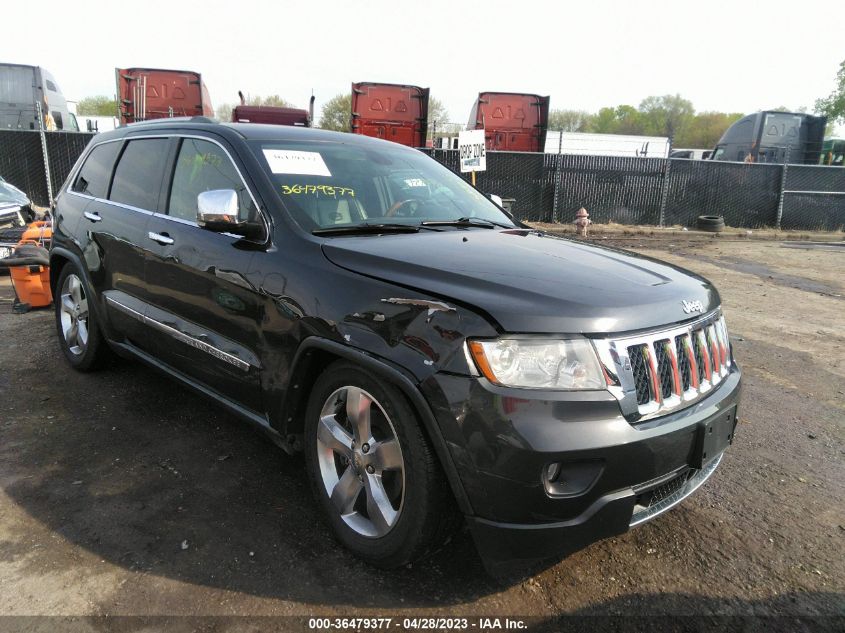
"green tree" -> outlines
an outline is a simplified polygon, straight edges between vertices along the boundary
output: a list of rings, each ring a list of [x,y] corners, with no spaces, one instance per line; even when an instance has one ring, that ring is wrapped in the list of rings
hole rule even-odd
[[[652,136],[665,136],[675,139],[690,122],[694,115],[694,107],[690,101],[677,95],[650,96],[643,100],[638,108],[642,121],[644,134]]]
[[[673,146],[680,148],[687,148],[708,149],[713,148],[729,126],[742,117],[742,113],[704,112],[695,115],[674,139]]]
[[[836,86],[828,97],[817,100],[815,104],[815,111],[820,114],[827,116],[829,123],[833,124],[838,122],[845,123],[845,60],[840,65],[836,78]]]
[[[556,109],[551,111],[549,115],[548,126],[548,130],[557,130],[567,132],[585,132],[589,129],[595,116],[584,110],[576,110]]]
[[[77,113],[82,116],[111,116],[113,117],[117,115],[117,105],[115,99],[102,95],[99,95],[82,98],[77,104]]]
[[[324,129],[347,132],[351,132],[351,93],[345,94],[341,93],[332,98],[322,106],[320,122],[319,127]]]
[[[612,134],[623,134],[638,135],[643,134],[643,127],[640,112],[632,106],[628,105],[621,105],[616,107],[608,107],[600,109],[598,113],[594,115],[585,131],[597,133]]]

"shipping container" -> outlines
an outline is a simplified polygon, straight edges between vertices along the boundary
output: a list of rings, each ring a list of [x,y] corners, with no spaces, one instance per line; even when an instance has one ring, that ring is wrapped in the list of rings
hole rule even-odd
[[[411,147],[422,147],[426,146],[429,89],[408,85],[363,82],[352,84],[352,102],[351,125],[353,133],[390,140]]]
[[[210,118],[214,116],[214,110],[206,87],[199,73],[191,71],[141,68],[115,69],[116,86],[120,124],[126,124],[145,120],[181,116],[206,116]]]
[[[550,98],[533,94],[481,92],[472,108],[467,129],[485,129],[486,146],[488,150],[534,152],[543,152],[546,145],[546,139]]]

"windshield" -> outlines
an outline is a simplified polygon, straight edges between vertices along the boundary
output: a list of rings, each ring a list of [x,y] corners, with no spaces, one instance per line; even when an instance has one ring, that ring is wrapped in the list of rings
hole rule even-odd
[[[510,226],[516,226],[506,213],[458,176],[421,152],[397,146],[373,147],[335,142],[260,142],[253,147],[272,179],[277,193],[286,207],[303,228],[310,231],[370,225],[395,224],[419,225],[424,222],[464,221],[468,218]]]
[[[22,206],[26,206],[30,204],[30,201],[24,193],[0,177],[0,204],[6,206],[10,204],[14,204]]]

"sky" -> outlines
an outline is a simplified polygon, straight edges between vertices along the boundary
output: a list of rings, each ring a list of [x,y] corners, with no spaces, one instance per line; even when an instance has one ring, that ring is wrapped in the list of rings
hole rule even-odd
[[[832,92],[839,64],[845,60],[845,3],[840,0],[788,2],[777,0],[766,2],[590,0],[586,2],[519,0],[453,1],[319,1],[183,2],[105,3],[77,0],[71,3],[48,0],[34,7],[22,2],[4,3],[0,61],[40,65],[52,72],[69,101],[93,95],[114,95],[114,67],[156,67],[201,71],[214,105],[237,102],[237,90],[253,95],[278,94],[304,109],[313,90],[317,110],[337,93],[348,93],[353,80],[411,84],[430,88],[432,96],[444,101],[453,122],[465,123],[478,91],[527,92],[551,96],[551,108],[592,110],[622,104],[638,105],[646,96],[678,93],[692,101],[697,111],[751,112],[782,106],[812,110],[815,100]]]

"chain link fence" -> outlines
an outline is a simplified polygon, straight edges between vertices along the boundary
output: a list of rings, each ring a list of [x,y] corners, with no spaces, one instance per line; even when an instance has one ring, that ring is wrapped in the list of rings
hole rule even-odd
[[[770,227],[810,230],[842,230],[845,225],[845,169],[838,167],[752,163],[637,157],[501,152],[487,152],[487,171],[477,173],[477,186],[482,191],[514,199],[511,211],[521,221],[572,222],[578,208],[586,207],[593,222],[650,225],[676,225],[695,227],[698,215],[722,215],[728,226],[755,229]],[[424,151],[455,172],[459,172],[458,150],[428,149]],[[460,175],[469,182],[469,173]]]
[[[43,134],[46,143],[47,157],[45,161],[41,132],[34,130],[0,130],[0,176],[26,193],[35,205],[46,207],[51,205],[50,194],[58,191],[69,174],[76,161],[94,135],[86,133],[50,131]],[[50,189],[47,183],[47,170],[50,174]]]
[[[506,152],[487,152],[487,171],[477,173],[477,187],[482,191],[499,195],[510,204],[513,215],[523,221],[571,223],[578,208],[586,207],[593,222],[647,225],[677,225],[694,227],[699,215],[723,215],[726,225],[747,228],[775,227],[810,230],[842,230],[845,225],[845,169],[838,167],[731,162],[616,156]],[[41,132],[25,130],[0,130],[0,176],[24,191],[37,206],[49,206],[51,193],[58,191],[93,134],[70,132],[44,132],[47,154],[45,162]],[[459,173],[459,158],[457,149],[421,149],[454,172]],[[459,175],[470,182],[470,173]]]

